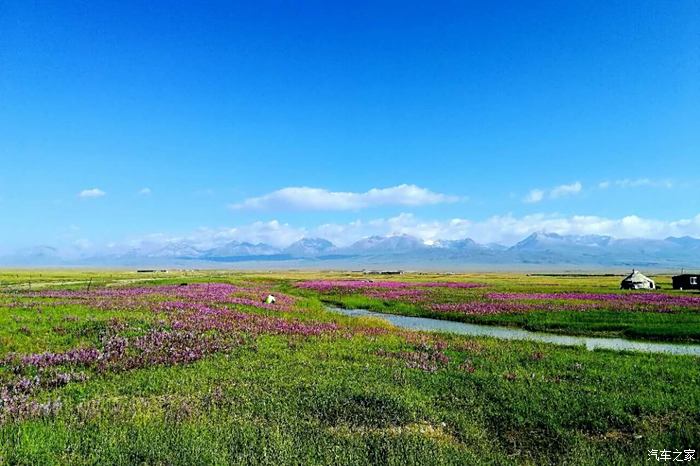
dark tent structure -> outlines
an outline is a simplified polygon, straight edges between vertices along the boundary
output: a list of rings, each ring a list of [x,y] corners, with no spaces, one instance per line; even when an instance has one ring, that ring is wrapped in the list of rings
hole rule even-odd
[[[672,279],[674,289],[683,290],[700,290],[700,274],[680,274],[682,275],[673,276]]]

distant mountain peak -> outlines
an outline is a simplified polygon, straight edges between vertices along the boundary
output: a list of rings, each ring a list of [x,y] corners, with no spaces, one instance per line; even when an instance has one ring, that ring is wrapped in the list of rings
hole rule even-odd
[[[231,257],[254,256],[262,256],[278,254],[279,253],[279,249],[264,243],[259,243],[255,244],[248,242],[241,242],[233,240],[223,245],[209,250],[204,253],[205,256],[210,257]]]
[[[537,230],[511,247],[494,244],[480,244],[469,238],[450,240],[439,239],[427,241],[405,233],[382,236],[375,235],[360,239],[349,246],[337,247],[325,238],[304,237],[281,249],[268,244],[234,240],[209,249],[187,240],[164,242],[146,242],[127,250],[111,248],[100,254],[61,250],[45,245],[28,248],[0,257],[0,263],[7,265],[109,265],[147,263],[152,264],[180,264],[190,266],[196,262],[206,262],[285,261],[303,260],[303,264],[326,263],[333,267],[339,263],[361,265],[379,263],[401,266],[426,264],[433,268],[462,266],[470,264],[525,264],[608,267],[654,267],[665,268],[692,267],[700,263],[700,239],[688,236],[659,239],[614,239],[610,236],[594,235],[567,235]]]
[[[380,252],[389,253],[404,252],[416,249],[427,248],[430,246],[425,245],[423,241],[413,236],[406,234],[399,234],[388,236],[371,236],[360,240],[354,243],[346,249],[351,252],[355,253],[370,252]]]
[[[612,240],[611,236],[595,235],[563,235],[556,233],[539,231],[531,234],[521,241],[517,243],[511,248],[516,250],[532,248],[547,247],[592,247],[597,248],[609,245]]]
[[[288,254],[304,256],[326,254],[336,249],[335,245],[328,240],[321,238],[309,238],[305,237],[291,244],[284,249],[284,252]]]
[[[465,239],[453,240],[436,240],[432,245],[437,248],[450,249],[455,249],[459,250],[476,248],[483,247],[470,238],[463,238]]]

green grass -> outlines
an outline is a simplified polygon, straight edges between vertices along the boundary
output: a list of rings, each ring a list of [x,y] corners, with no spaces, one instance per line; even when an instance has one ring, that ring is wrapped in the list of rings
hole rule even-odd
[[[681,311],[673,313],[633,312],[621,312],[600,310],[547,312],[543,311],[532,311],[525,313],[510,313],[483,315],[469,315],[457,313],[435,312],[413,304],[382,300],[355,295],[347,296],[323,297],[324,301],[330,304],[350,309],[366,309],[376,312],[455,321],[478,324],[516,327],[534,331],[601,337],[621,337],[640,340],[653,340],[677,342],[700,342],[700,314],[698,310]]]
[[[151,313],[143,312],[130,312],[127,316],[124,312],[106,311],[96,312],[88,308],[80,306],[64,306],[57,308],[48,304],[37,310],[14,309],[10,312],[0,310],[0,357],[8,353],[35,353],[49,351],[62,351],[79,346],[85,346],[98,343],[111,319],[127,319],[133,327],[148,327],[155,317]]]
[[[89,373],[89,380],[39,392],[36,399],[63,401],[58,414],[0,423],[0,464],[511,464],[647,464],[648,449],[684,449],[700,447],[700,360],[694,357],[596,351],[534,343],[443,335],[449,362],[434,373],[409,368],[401,361],[381,354],[415,350],[417,345],[403,332],[375,335],[308,337],[262,336],[236,348],[188,365],[150,367],[126,372]],[[46,307],[42,312],[0,307],[0,354],[54,351],[98,342],[105,324],[114,317],[131,323],[130,332],[149,327],[154,316],[136,311],[97,311],[77,306]],[[198,274],[165,278],[167,282],[266,280],[272,289],[291,291],[289,280],[311,275]],[[373,320],[358,321],[326,312],[313,292],[305,295],[293,317],[309,321],[333,321],[350,326],[369,325]],[[582,331],[618,332],[631,321],[620,322],[602,312],[581,323]],[[513,324],[571,328],[579,317],[557,314]],[[690,322],[656,320],[654,325],[669,325],[667,332],[681,332]],[[422,312],[417,308],[384,306],[387,311],[402,313]],[[480,276],[496,286],[507,279]],[[348,298],[345,304],[365,308],[365,303]],[[102,282],[124,279],[125,274],[115,274]],[[0,383],[12,375],[0,369]],[[642,320],[639,328],[649,328],[652,321]]]
[[[562,311],[557,313],[545,312],[532,312],[525,314],[507,314],[495,316],[476,316],[472,319],[464,319],[475,323],[509,325],[520,327],[530,330],[583,335],[606,336],[620,336],[632,339],[645,340],[686,341],[700,342],[700,312],[681,312],[674,314],[648,313],[624,313],[608,311],[588,311],[584,312]]]
[[[132,464],[136,462],[178,464],[246,462],[254,458],[262,463],[407,463],[522,462],[543,463],[569,461],[583,464],[595,458],[628,462],[645,458],[645,448],[657,445],[695,445],[700,438],[700,396],[696,387],[700,377],[696,361],[686,357],[627,355],[550,347],[544,345],[482,341],[477,351],[457,350],[460,339],[455,337],[449,367],[436,373],[426,373],[383,360],[372,353],[374,349],[404,347],[397,337],[343,340],[313,339],[290,343],[280,337],[262,338],[254,349],[245,348],[189,366],[153,368],[106,376],[63,388],[57,394],[64,402],[63,412],[54,419],[16,423],[0,427],[0,447],[8,463],[89,463]],[[458,368],[468,358],[477,369],[471,374]],[[538,360],[531,356],[539,351],[544,355]],[[514,381],[503,376],[515,373]]]
[[[350,309],[366,309],[376,312],[481,324],[517,327],[529,330],[577,335],[604,337],[621,337],[640,340],[653,340],[677,342],[700,342],[700,309],[679,310],[672,313],[650,312],[638,312],[597,310],[575,311],[563,310],[554,312],[544,311],[532,311],[521,313],[509,313],[478,315],[432,311],[423,305],[392,300],[384,300],[357,294],[355,295],[324,295],[320,297],[326,303]],[[522,277],[522,282],[514,284],[502,278],[487,282],[487,288],[467,291],[463,295],[465,299],[475,299],[485,292],[495,291],[560,292],[572,291],[585,292],[621,292],[618,288],[611,285],[608,277],[604,277],[601,285],[596,288],[595,284],[600,277],[577,277],[581,283],[573,285],[570,278],[548,277],[548,281],[542,282],[543,277]],[[664,291],[667,293],[682,294],[682,292]],[[449,296],[449,291],[443,294]]]

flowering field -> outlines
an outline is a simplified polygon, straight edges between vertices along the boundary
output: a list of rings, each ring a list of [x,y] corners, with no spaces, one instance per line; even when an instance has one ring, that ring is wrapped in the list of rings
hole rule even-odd
[[[503,284],[496,281],[492,283],[456,281],[411,281],[335,279],[331,280],[307,280],[296,283],[298,289],[315,291],[326,301],[349,308],[363,308],[375,311],[488,324],[514,325],[533,329],[567,333],[612,336],[626,336],[635,338],[689,341],[700,341],[700,294],[685,294],[677,292],[639,292],[608,289],[602,292],[562,290],[558,291],[503,291]],[[558,283],[548,283],[550,289]]]
[[[700,444],[700,365],[695,357],[596,352],[538,344],[420,333],[394,329],[377,320],[348,318],[325,311],[323,301],[358,303],[398,312],[457,317],[529,316],[539,313],[614,313],[642,317],[681,318],[694,313],[697,295],[597,293],[588,288],[555,290],[558,281],[520,286],[492,277],[416,277],[370,281],[351,276],[198,273],[164,274],[145,280],[126,273],[59,272],[30,276],[25,273],[0,273],[0,464],[330,464],[400,463],[423,464],[643,462],[650,448],[688,448]],[[276,297],[274,305],[263,302],[270,293]]]

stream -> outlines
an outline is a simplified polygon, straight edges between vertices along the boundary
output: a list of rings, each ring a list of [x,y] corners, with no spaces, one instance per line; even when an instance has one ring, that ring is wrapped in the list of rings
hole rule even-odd
[[[700,344],[669,343],[659,342],[647,342],[617,338],[610,338],[577,336],[538,332],[508,327],[475,324],[419,317],[413,317],[374,312],[363,309],[345,309],[331,306],[327,306],[327,310],[353,317],[374,317],[386,320],[397,327],[412,330],[446,332],[464,335],[483,336],[509,340],[528,340],[566,346],[585,346],[587,350],[604,349],[622,351],[633,351],[653,353],[700,356]]]

